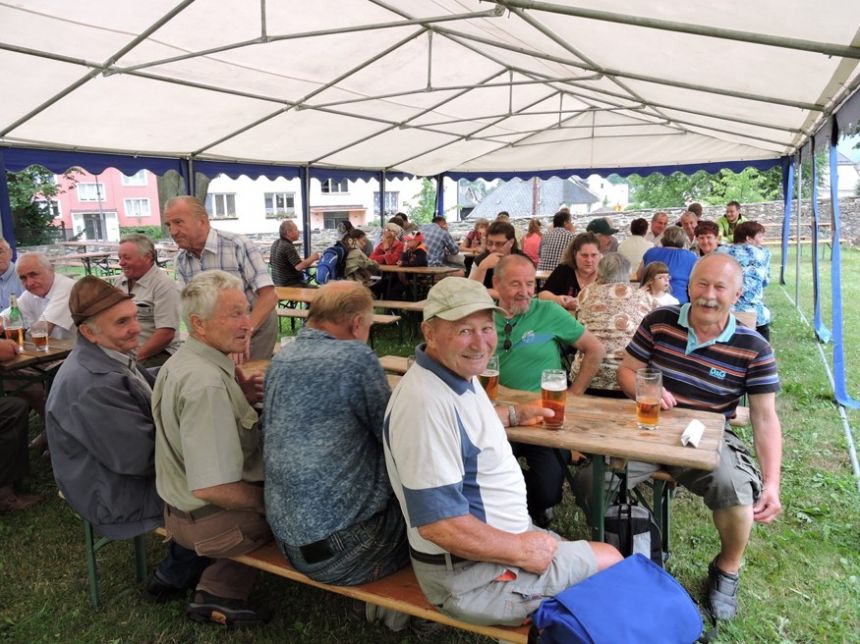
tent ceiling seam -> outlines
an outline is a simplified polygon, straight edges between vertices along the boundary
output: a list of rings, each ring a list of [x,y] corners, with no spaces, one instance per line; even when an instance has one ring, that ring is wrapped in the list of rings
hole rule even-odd
[[[860,59],[860,47],[842,45],[742,31],[688,23],[614,13],[530,0],[488,0],[513,11],[526,9],[647,28],[736,41],[759,45],[783,48],[820,54],[835,57]]]

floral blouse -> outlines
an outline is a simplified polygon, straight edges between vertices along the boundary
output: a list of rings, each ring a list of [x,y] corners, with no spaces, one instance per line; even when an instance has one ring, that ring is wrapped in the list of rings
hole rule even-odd
[[[589,386],[594,389],[615,390],[619,389],[616,377],[617,369],[625,354],[625,349],[646,314],[656,307],[657,303],[649,293],[639,289],[634,285],[619,282],[608,284],[591,284],[581,291],[578,298],[579,304],[577,316],[580,323],[600,340],[606,349],[606,353],[598,371]],[[578,352],[571,370],[571,377],[575,378],[581,366],[582,353]]]

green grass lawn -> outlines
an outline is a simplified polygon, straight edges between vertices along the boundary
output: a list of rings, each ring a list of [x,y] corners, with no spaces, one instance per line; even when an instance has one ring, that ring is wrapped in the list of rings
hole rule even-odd
[[[784,388],[777,401],[785,438],[782,498],[785,512],[774,525],[755,527],[743,572],[740,617],[720,630],[719,642],[857,642],[860,631],[860,524],[857,489],[848,461],[844,434],[809,326],[804,325],[776,282],[765,294],[774,314],[772,335]],[[191,642],[403,643],[415,640],[407,634],[395,634],[350,618],[349,600],[262,573],[254,594],[277,611],[273,622],[259,631],[230,633],[190,622],[182,616],[183,603],[154,606],[141,602],[134,574],[131,543],[115,543],[99,554],[103,608],[95,612],[88,603],[81,523],[57,496],[48,462],[34,460],[32,486],[48,495],[48,501],[25,513],[0,517],[0,640],[14,642],[186,643]],[[707,565],[719,547],[715,532],[701,501],[680,490],[673,503],[671,572],[698,597]],[[860,285],[854,279],[844,290],[847,364],[855,365],[860,357]],[[573,539],[586,534],[582,515],[567,494],[555,529]],[[417,340],[407,338],[401,345],[396,329],[383,329],[376,337],[377,353],[409,355]],[[489,641],[446,628],[434,641],[446,644]],[[811,320],[809,271],[801,274],[801,305]],[[844,275],[857,275],[860,270],[860,253],[846,250]],[[155,538],[149,540],[149,563],[154,566],[164,549]],[[860,397],[856,373],[851,372],[850,391]],[[788,293],[794,294],[793,258],[790,262]],[[849,416],[856,428],[860,415],[852,411]],[[824,274],[828,294],[830,273]]]

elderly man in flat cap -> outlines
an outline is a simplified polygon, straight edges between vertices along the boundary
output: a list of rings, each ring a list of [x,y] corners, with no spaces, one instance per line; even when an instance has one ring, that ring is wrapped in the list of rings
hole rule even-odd
[[[154,458],[155,429],[150,409],[154,376],[135,361],[132,352],[138,345],[139,329],[136,304],[128,294],[95,277],[88,276],[79,280],[72,289],[69,300],[71,316],[78,329],[77,344],[56,375],[46,406],[46,427],[55,479],[69,504],[103,536],[115,539],[129,538],[151,530],[163,523],[163,503],[156,492]],[[172,542],[168,555],[147,583],[145,596],[155,602],[181,597],[194,584],[208,561]]]

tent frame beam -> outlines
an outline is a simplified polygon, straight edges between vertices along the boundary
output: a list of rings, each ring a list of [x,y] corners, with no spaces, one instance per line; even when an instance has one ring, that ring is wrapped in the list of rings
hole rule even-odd
[[[105,75],[128,73],[148,68],[211,55],[245,47],[283,41],[359,32],[403,27],[474,19],[500,17],[504,12],[504,8],[499,7],[489,10],[442,16],[358,25],[297,33],[293,34],[267,35],[265,25],[265,11],[262,12],[263,20],[260,36],[255,38],[170,57],[130,66],[113,68],[105,71]]]
[[[532,0],[481,0],[493,3],[512,10],[517,9],[538,11],[647,28],[696,35],[809,52],[835,57],[854,59],[860,59],[860,47],[847,46],[793,38],[679,22],[639,16],[628,15]]]

